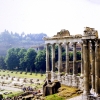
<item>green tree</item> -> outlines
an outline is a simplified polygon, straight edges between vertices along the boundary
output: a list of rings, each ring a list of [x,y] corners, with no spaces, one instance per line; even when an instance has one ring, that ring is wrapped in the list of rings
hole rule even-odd
[[[27,66],[26,67],[26,62],[24,58],[26,54],[27,50],[23,48],[19,50],[21,51],[18,52],[19,60],[19,66],[20,64],[19,69],[24,70],[25,70]]]
[[[37,71],[41,71],[39,70],[45,71],[46,69],[46,50],[45,49],[43,50],[38,51],[37,55],[35,59],[35,66],[37,67],[35,67]]]
[[[27,66],[27,70],[29,71],[30,69],[30,73],[31,72],[35,70],[35,63],[34,65],[35,61],[35,58],[37,54],[35,50],[31,48],[29,49],[28,49],[24,58]]]
[[[9,70],[12,70],[19,67],[19,60],[18,53],[19,49],[12,48],[8,50],[5,60],[7,67]]]
[[[73,52],[69,52],[69,61],[73,61]]]
[[[6,69],[7,67],[6,68],[5,58],[2,56],[0,56],[0,69]]]
[[[81,52],[78,51],[77,54],[77,60],[81,60]]]

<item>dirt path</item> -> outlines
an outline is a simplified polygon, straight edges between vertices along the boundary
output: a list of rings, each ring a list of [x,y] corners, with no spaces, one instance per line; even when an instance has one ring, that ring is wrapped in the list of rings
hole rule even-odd
[[[13,91],[22,91],[22,89],[20,89],[12,87],[4,86],[0,86],[0,89],[3,89]]]

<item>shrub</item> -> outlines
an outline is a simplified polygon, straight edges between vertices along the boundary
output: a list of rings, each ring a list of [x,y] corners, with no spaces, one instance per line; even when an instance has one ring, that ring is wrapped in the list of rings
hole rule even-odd
[[[21,70],[20,74],[24,73],[22,72]]]

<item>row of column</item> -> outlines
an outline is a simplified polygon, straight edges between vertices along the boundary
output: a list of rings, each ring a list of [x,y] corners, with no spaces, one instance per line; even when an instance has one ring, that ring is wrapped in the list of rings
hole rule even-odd
[[[58,44],[58,74],[62,73],[61,72],[62,62],[62,45],[60,44]],[[69,43],[65,43],[66,55],[66,75],[70,74],[69,73]],[[77,74],[76,73],[76,59],[77,61],[76,56],[76,43],[77,42],[73,43],[73,75]],[[50,71],[49,60],[49,44],[46,44],[46,72],[49,72]],[[55,64],[55,44],[53,44],[51,45],[52,53],[52,72],[54,72]],[[84,71],[83,70],[83,46],[81,42],[81,76],[82,76]]]
[[[90,85],[93,91],[92,91],[93,93],[94,91],[95,95],[99,94],[99,55],[100,57],[99,52],[99,45],[98,41],[93,41],[89,42],[88,40],[84,40],[83,43],[83,48],[84,62],[84,94],[89,94],[90,92]]]

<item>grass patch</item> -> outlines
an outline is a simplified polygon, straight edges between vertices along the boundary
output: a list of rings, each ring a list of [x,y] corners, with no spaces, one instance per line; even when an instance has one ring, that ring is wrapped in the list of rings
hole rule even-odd
[[[63,85],[59,88],[58,92],[59,91],[58,95],[67,99],[69,98],[73,98],[72,97],[80,95],[81,94],[77,91],[81,91],[80,90],[74,87],[72,87]]]
[[[6,71],[8,70],[5,71],[1,70],[0,73],[1,76],[6,75],[4,76],[8,76],[9,73],[9,75],[14,77],[15,76],[22,78],[34,78],[38,79],[36,78],[44,80],[46,77],[44,73],[42,77],[40,73],[37,73],[37,76],[36,73],[32,73],[32,75],[30,75],[30,71],[29,73],[28,71],[26,75],[24,71],[21,75],[20,72],[17,72],[17,75],[16,72],[17,71]],[[12,72],[13,72],[13,73],[12,74]]]
[[[57,95],[59,94],[54,94],[52,95],[47,96],[46,95],[45,100],[65,100],[65,98],[63,97]]]
[[[24,93],[22,92],[18,92],[20,91],[16,92],[15,92],[8,94],[4,95],[6,94],[3,94],[3,98],[11,97],[11,98],[15,96],[18,96]],[[11,92],[9,91],[8,91],[6,92]]]
[[[45,97],[45,100],[65,100],[76,96],[81,95],[77,92],[80,90],[74,87],[71,87],[63,85],[61,85],[61,87],[57,90],[60,91],[56,94],[50,95]]]

